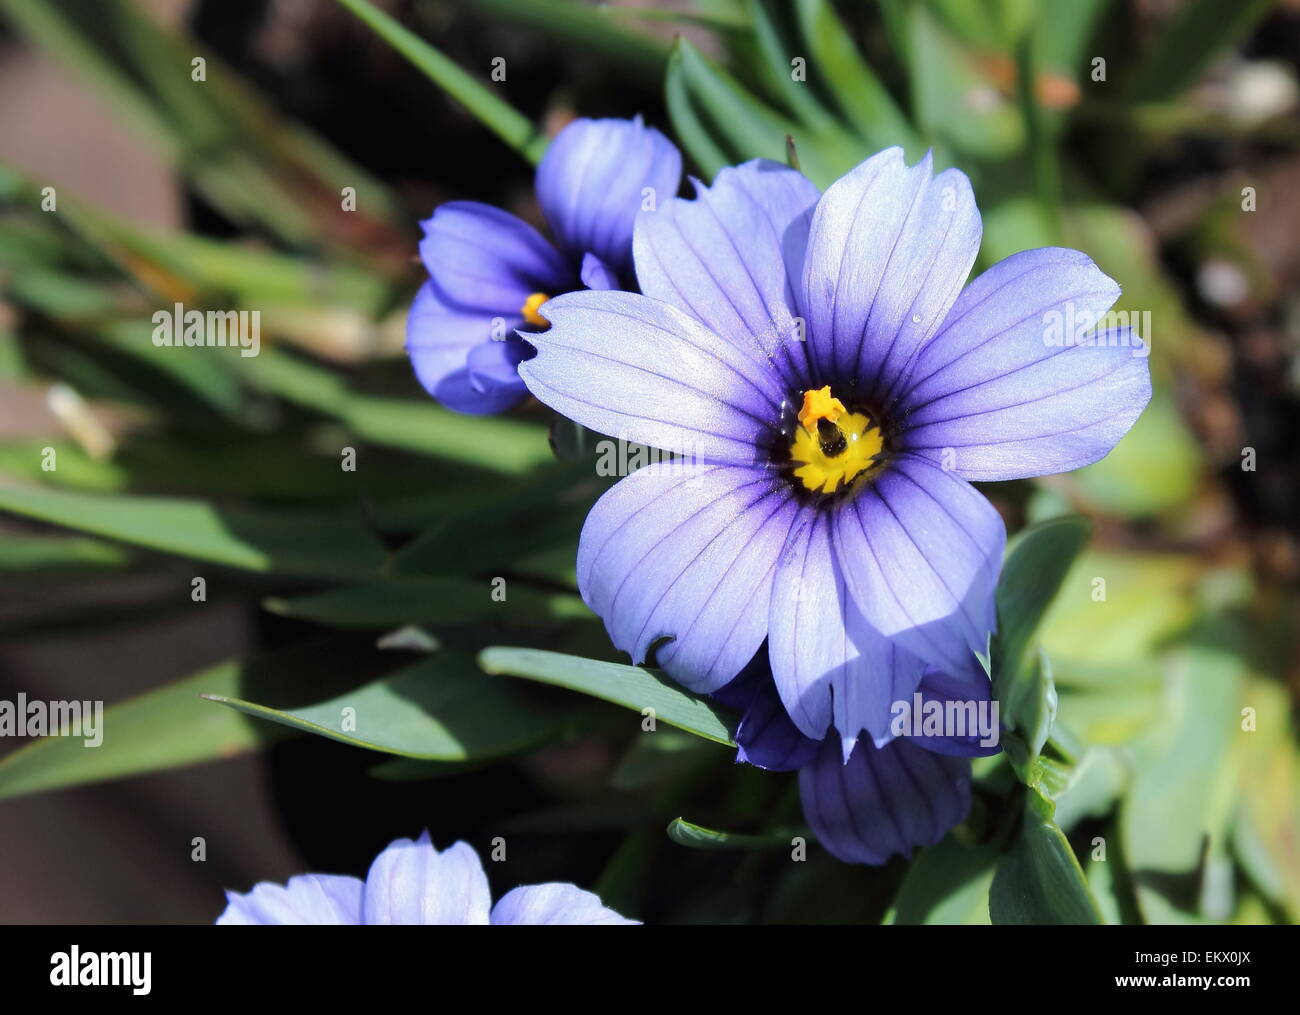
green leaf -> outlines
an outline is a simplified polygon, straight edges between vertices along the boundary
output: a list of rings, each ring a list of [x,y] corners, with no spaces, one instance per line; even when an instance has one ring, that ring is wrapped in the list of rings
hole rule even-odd
[[[1100,818],[1110,811],[1126,789],[1130,779],[1128,754],[1115,748],[1096,746],[1087,749],[1072,769],[1063,790],[1054,796],[1056,806],[1055,821],[1066,832],[1085,818]]]
[[[1005,99],[981,69],[972,52],[960,44],[930,12],[926,4],[914,4],[903,23],[908,35],[907,47],[913,114],[923,135],[968,156],[991,161],[1005,159],[1019,151],[1024,141],[1024,126],[1015,104]],[[941,151],[939,161],[945,161]]]
[[[667,46],[658,39],[627,29],[613,19],[630,12],[602,4],[593,6],[568,0],[456,0],[459,4],[468,7],[494,21],[511,21],[530,32],[549,37],[584,60],[603,59],[611,72],[635,75],[650,82],[658,81],[669,56]]]
[[[231,417],[238,412],[244,401],[231,360],[237,353],[230,349],[199,350],[199,355],[193,355],[188,349],[178,355],[177,349],[153,346],[151,324],[139,321],[117,321],[92,329],[95,338],[118,353],[131,358],[179,389],[178,394],[183,398],[200,400],[219,412]]]
[[[714,138],[707,123],[692,98],[690,86],[683,68],[683,59],[679,48],[674,48],[665,78],[665,100],[676,138],[684,150],[700,170],[704,180],[711,181],[720,169],[732,163],[732,158]]]
[[[1055,719],[1057,700],[1050,667],[1042,653],[1027,659],[1029,644],[1075,559],[1090,537],[1090,525],[1085,519],[1061,516],[1030,526],[1013,541],[1006,558],[996,594],[999,628],[990,646],[994,698],[998,699],[1003,730],[1003,746],[1022,781],[1036,786],[1043,773],[1037,762]]]
[[[1287,720],[1291,704],[1284,684],[1257,678],[1249,682],[1242,700],[1254,710],[1257,729],[1240,737],[1242,756],[1238,781],[1240,802],[1232,832],[1234,852],[1254,884],[1273,904],[1284,907],[1293,923],[1300,923],[1300,852],[1295,845],[1300,842],[1300,752]]]
[[[1173,511],[1185,511],[1201,481],[1203,457],[1199,446],[1171,395],[1158,388],[1130,431],[1104,459],[1077,471],[1070,476],[1071,484],[1077,486],[1079,499],[1093,509],[1126,517],[1141,518]]]
[[[734,747],[735,718],[705,698],[682,690],[667,677],[649,669],[527,648],[491,647],[479,654],[479,666],[488,673],[512,675],[564,687],[638,711],[652,708],[656,719],[711,741]]]
[[[1085,684],[1092,680],[1103,681],[1110,672],[1115,682],[1143,680],[1144,670],[1149,681],[1152,669],[1147,660],[1161,643],[1193,620],[1191,593],[1199,572],[1196,560],[1179,554],[1125,553],[1091,551],[1081,556],[1066,578],[1041,627],[1041,639],[1058,672],[1058,681]]]
[[[89,538],[50,537],[29,535],[19,537],[0,535],[0,572],[20,571],[53,568],[117,568],[130,564],[132,557],[120,547]]]
[[[1017,94],[1037,197],[1042,210],[1043,220],[1050,230],[1052,239],[1059,244],[1061,237],[1062,185],[1055,140],[1048,128],[1048,118],[1035,92],[1038,79],[1038,56],[1037,32],[1027,32],[1017,46],[1016,59]]]
[[[485,470],[517,476],[553,459],[543,427],[511,419],[460,415],[426,401],[419,402],[352,392],[340,375],[284,353],[264,348],[258,357],[240,362],[249,382],[296,405],[336,418],[362,439],[377,444],[466,464]]]
[[[1008,852],[999,860],[989,893],[989,912],[993,924],[1046,925],[1075,924],[1100,924],[1102,920],[1083,873],[1066,837],[1050,818],[1051,804],[1032,790],[1026,796],[1022,823]]]
[[[686,39],[677,40],[666,79],[666,94],[671,118],[679,138],[710,181],[723,166],[759,157],[785,163],[787,135],[796,142],[801,170],[816,183],[825,187],[863,158],[862,146],[840,130],[828,131],[804,127],[780,115],[740,85],[733,76],[709,60]]]
[[[487,579],[440,578],[434,579],[386,580],[343,586],[326,591],[288,598],[272,597],[263,602],[266,609],[274,613],[340,628],[375,629],[422,623],[449,625],[487,616],[501,617],[507,611],[511,621],[545,618],[563,619],[592,616],[577,595],[543,592],[512,582],[504,587],[505,600],[493,599],[494,586]]]
[[[690,774],[702,766],[716,761],[716,754],[710,744],[693,735],[674,729],[658,729],[653,736],[636,737],[620,759],[609,780],[610,788],[622,791],[633,791],[656,785],[684,785]]]
[[[999,630],[993,644],[992,661],[995,686],[1001,677],[1008,691],[1024,664],[1027,650],[1033,636],[1059,591],[1073,563],[1090,538],[1091,524],[1081,517],[1058,517],[1027,527],[1009,545],[996,594]]]
[[[827,82],[829,92],[864,141],[869,152],[895,145],[903,146],[909,158],[914,159],[925,153],[923,144],[889,92],[865,62],[853,43],[851,34],[838,16],[830,0],[796,0],[795,11],[803,39],[810,53],[809,61]]]
[[[466,107],[469,112],[495,133],[508,145],[535,165],[539,162],[547,144],[547,139],[533,123],[430,44],[407,29],[389,15],[365,0],[337,0],[347,8],[433,82]]]
[[[724,832],[707,828],[678,817],[668,824],[667,835],[677,844],[690,848],[709,850],[750,849],[760,849],[790,846],[792,837],[799,834],[798,830],[775,830],[769,833],[755,835]]]
[[[900,925],[947,924],[969,925],[990,923],[988,899],[998,853],[994,844],[976,846],[966,844],[951,833],[936,845],[922,850],[908,869],[895,902],[893,923]]]
[[[813,90],[805,80],[795,80],[793,73],[792,58],[802,57],[806,64],[815,64],[815,59],[809,59],[810,55],[789,44],[782,31],[783,27],[774,15],[770,0],[746,0],[746,8],[762,62],[761,69],[769,91],[799,122],[818,130],[833,130],[839,125],[818,100]]]
[[[362,654],[345,644],[331,641],[245,661],[230,660],[178,681],[103,709],[103,741],[98,747],[86,747],[80,737],[48,736],[27,744],[0,760],[0,799],[233,757],[256,749],[285,732],[252,722],[237,713],[212,708],[199,697],[204,692],[235,695],[257,688],[276,688],[281,695],[318,691],[322,681],[337,683],[339,679],[354,679],[374,653],[367,650]]]
[[[383,547],[357,517],[336,513],[276,512],[220,508],[206,501],[175,498],[118,496],[93,493],[37,489],[0,489],[0,509],[149,549],[244,570],[328,577],[356,577],[374,574],[387,558]]]
[[[1241,0],[1227,5],[1218,0],[1189,0],[1181,5],[1164,31],[1158,34],[1155,45],[1140,61],[1141,69],[1134,83],[1134,95],[1138,101],[1151,101],[1171,98],[1197,81],[1207,69],[1215,56],[1241,39],[1275,6],[1274,0]]]
[[[453,654],[439,654],[414,664],[384,678],[325,701],[293,709],[279,708],[234,696],[211,692],[204,697],[243,713],[362,748],[424,761],[460,761],[496,757],[533,747],[559,735],[569,721],[552,710],[540,708],[501,683],[490,679],[476,669],[469,657]]]
[[[447,512],[394,557],[392,568],[396,574],[441,573],[520,565],[520,547],[532,555],[560,546],[575,551],[586,508],[608,488],[609,479],[596,476],[588,463],[576,461],[537,471],[528,484],[514,489],[494,504],[467,511]]]
[[[1246,670],[1240,642],[1213,643],[1222,633],[1220,622],[1206,618],[1197,625],[1195,642],[1181,645],[1163,660],[1166,675],[1161,720],[1134,745],[1135,777],[1119,812],[1125,857],[1134,875],[1141,907],[1151,920],[1167,916],[1166,901],[1189,913],[1197,908],[1205,860],[1225,851],[1231,814],[1238,793],[1233,751],[1245,734],[1240,727],[1240,697]]]

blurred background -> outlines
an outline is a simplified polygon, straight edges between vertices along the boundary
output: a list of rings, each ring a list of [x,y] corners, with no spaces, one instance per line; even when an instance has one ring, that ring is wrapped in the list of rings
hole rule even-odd
[[[1088,874],[1108,917],[1155,922],[1294,922],[1300,918],[1300,753],[1296,750],[1300,550],[1300,4],[1292,0],[898,0],[875,3],[721,0],[589,5],[568,0],[383,0],[372,5],[469,73],[467,85],[335,0],[0,0],[0,698],[99,698],[120,705],[98,750],[0,740],[0,922],[211,922],[223,891],[308,870],[360,873],[386,841],[430,826],[437,843],[507,836],[514,854],[496,886],[572,879],[646,920],[879,920],[908,878],[907,864],[852,869],[819,856],[790,874],[763,853],[689,850],[662,834],[677,813],[748,832],[800,821],[792,780],[733,766],[725,751],[668,731],[652,750],[633,742],[626,712],[519,682],[469,713],[404,692],[454,746],[374,754],[198,699],[208,692],[293,711],[414,665],[432,640],[466,654],[494,641],[617,658],[572,591],[573,538],[596,487],[553,464],[549,413],[534,404],[500,420],[454,418],[423,396],[402,355],[405,309],[424,274],[416,256],[419,221],[446,199],[487,200],[539,223],[528,155],[573,116],[641,115],[678,141],[695,176],[755,155],[784,160],[786,135],[819,186],[890,143],[969,173],[985,220],[980,267],[1027,247],[1060,243],[1085,250],[1125,289],[1120,308],[1149,315],[1155,397],[1135,429],[1103,463],[1064,477],[986,487],[1012,529],[1069,512],[1089,516],[1095,529],[1039,633],[1054,674],[1057,819],[1082,858],[1102,836],[1124,861]],[[150,315],[173,304],[261,310],[262,354],[154,348]],[[465,604],[467,584],[504,573],[521,592],[507,622]],[[338,468],[342,448],[357,450],[357,472]],[[806,81],[786,71],[806,58]]]

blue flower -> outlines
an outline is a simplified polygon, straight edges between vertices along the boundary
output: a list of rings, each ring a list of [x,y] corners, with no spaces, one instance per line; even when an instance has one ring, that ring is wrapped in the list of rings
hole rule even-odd
[[[1102,328],[1082,342],[1060,334],[1059,320],[1094,321],[1114,304],[1120,289],[1083,252],[1051,247],[1017,253],[966,284],[983,232],[968,179],[956,169],[933,175],[930,158],[910,168],[896,147],[873,156],[822,193],[794,170],[762,160],[724,171],[692,201],[673,199],[638,217],[633,256],[641,292],[570,292],[543,305],[550,330],[524,336],[538,351],[519,371],[536,398],[592,430],[686,456],[642,468],[620,481],[592,508],[582,531],[577,563],[580,590],[618,647],[642,664],[652,650],[666,672],[691,690],[712,694],[731,682],[763,646],[781,708],[799,733],[847,758],[902,757],[913,745],[882,748],[892,702],[913,694],[930,673],[967,674],[995,628],[994,593],[1006,540],[1002,518],[970,481],[1007,480],[1067,471],[1101,459],[1131,427],[1151,396],[1145,345],[1123,328]],[[871,744],[854,752],[864,730]]]
[[[910,856],[915,847],[933,845],[966,816],[970,803],[971,778],[969,758],[997,753],[999,736],[988,677],[975,665],[956,678],[927,667],[918,687],[893,687],[889,680],[878,681],[885,695],[899,695],[889,706],[891,716],[899,715],[898,705],[907,706],[909,716],[952,705],[964,729],[941,729],[931,736],[909,724],[898,735],[891,729],[871,738],[829,736],[820,741],[805,736],[790,720],[777,694],[765,653],[760,652],[749,666],[713,696],[739,712],[737,761],[774,771],[797,771],[804,815],[819,842],[833,855],[846,862],[881,864],[894,854]],[[911,697],[919,694],[922,707],[914,710]]]
[[[308,874],[290,878],[285,886],[262,881],[246,894],[227,893],[228,906],[216,922],[220,925],[497,924],[636,924],[603,906],[598,897],[571,884],[552,883],[514,888],[493,905],[486,876],[475,850],[462,841],[441,852],[434,848],[426,831],[418,840],[396,839],[374,860],[364,881],[350,876]]]
[[[443,204],[424,225],[420,254],[430,276],[417,295],[407,319],[407,349],[419,381],[444,406],[465,414],[490,414],[506,410],[528,395],[516,367],[532,350],[515,334],[518,329],[546,326],[537,309],[547,298],[581,288],[610,289],[630,286],[632,229],[639,210],[675,196],[680,183],[680,152],[660,133],[636,119],[576,120],[553,140],[536,171],[536,194],[555,242],[512,214],[482,203],[460,201]]]

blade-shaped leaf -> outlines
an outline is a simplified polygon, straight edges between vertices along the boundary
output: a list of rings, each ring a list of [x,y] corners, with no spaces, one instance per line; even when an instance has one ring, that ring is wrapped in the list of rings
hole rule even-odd
[[[1100,924],[1102,920],[1083,873],[1066,837],[1050,818],[1051,804],[1033,791],[1028,791],[1022,822],[1008,852],[1000,859],[989,893],[989,911],[993,924],[1051,925],[1064,924]]]
[[[0,536],[0,572],[34,570],[50,568],[117,568],[130,563],[131,555],[118,546],[87,538],[46,537],[26,535],[21,537]]]
[[[203,692],[238,695],[273,687],[280,695],[320,693],[322,684],[338,687],[342,681],[352,681],[374,664],[376,654],[363,645],[332,640],[254,659],[228,661],[168,685],[105,708],[102,714],[102,743],[90,748],[81,737],[47,736],[23,746],[0,760],[0,799],[228,758],[254,750],[289,731],[251,722],[236,712],[213,708],[199,697]]]
[[[1081,517],[1058,517],[1030,526],[1017,536],[1009,546],[996,594],[999,629],[994,642],[992,662],[995,684],[1000,677],[1013,680],[1025,661],[1026,651],[1038,626],[1050,607],[1073,563],[1090,538],[1091,524]]]
[[[921,851],[909,868],[895,901],[893,923],[900,925],[943,924],[986,924],[990,923],[988,897],[997,858],[997,847],[992,844],[977,846],[967,845],[950,834],[938,844]]]
[[[805,833],[795,829],[777,830],[762,834],[742,834],[713,830],[678,817],[668,824],[667,835],[677,844],[690,848],[709,850],[787,848],[791,845],[792,837]]]
[[[888,91],[866,63],[853,43],[851,35],[837,14],[830,0],[796,0],[795,9],[802,37],[818,74],[827,80],[829,92],[864,141],[869,152],[895,145],[903,146],[910,162],[924,154],[924,146]]]
[[[519,565],[521,548],[531,555],[557,547],[567,548],[571,558],[579,535],[586,509],[607,487],[610,480],[593,475],[587,463],[575,462],[540,469],[527,485],[518,487],[498,503],[467,511],[447,512],[394,557],[392,569],[396,574],[442,573]]]
[[[518,420],[456,414],[429,402],[354,393],[338,374],[276,350],[263,349],[258,357],[240,361],[249,382],[296,405],[336,418],[366,441],[507,474],[520,474],[553,459],[544,428]]]
[[[149,549],[244,570],[328,577],[372,576],[387,558],[383,546],[359,518],[337,513],[276,512],[221,508],[207,501],[178,498],[116,496],[86,492],[39,489],[0,489],[0,509]]]
[[[591,616],[579,597],[570,594],[543,592],[514,584],[496,585],[485,579],[446,578],[361,583],[290,598],[270,598],[263,603],[271,612],[341,628],[375,629],[422,623],[446,625],[484,617],[501,617],[507,611],[510,620]]]
[[[382,679],[317,704],[288,710],[234,696],[212,693],[204,697],[249,715],[370,750],[426,761],[461,761],[494,757],[533,747],[560,734],[570,719],[526,699],[510,687],[479,672],[469,657],[455,654],[438,654]]]
[[[867,155],[859,143],[840,130],[822,131],[800,125],[779,114],[745,89],[733,76],[707,58],[689,42],[680,38],[673,52],[666,80],[666,95],[675,131],[710,180],[723,165],[759,158],[785,162],[788,136],[796,142],[801,170],[815,182],[824,187]]]
[[[1157,35],[1155,44],[1142,61],[1134,89],[1135,96],[1142,102],[1170,98],[1192,84],[1205,72],[1213,58],[1242,37],[1275,6],[1274,0],[1244,0],[1226,5],[1218,0],[1188,0],[1178,10],[1165,30]]]
[[[667,47],[660,40],[625,28],[616,18],[625,12],[614,6],[575,3],[570,0],[455,0],[461,4],[497,21],[509,20],[530,31],[548,36],[562,46],[566,46],[585,59],[593,57],[604,59],[610,71],[635,75],[650,81],[656,80],[662,73],[668,57]]]
[[[1003,745],[1023,782],[1036,786],[1041,773],[1034,766],[1055,718],[1057,698],[1049,664],[1041,652],[1031,656],[1026,650],[1074,561],[1087,542],[1092,528],[1085,519],[1061,516],[1030,526],[1011,543],[996,593],[999,628],[990,645],[993,692],[1001,706]]]
[[[789,112],[804,124],[817,129],[834,129],[839,125],[821,104],[806,80],[809,63],[816,64],[808,55],[789,43],[770,0],[747,0],[746,7],[762,61],[761,69],[775,100],[781,102]],[[795,77],[795,59],[802,60],[804,76]]]
[[[479,666],[488,673],[512,675],[568,688],[638,711],[652,710],[655,719],[721,744],[734,747],[735,718],[706,699],[680,689],[669,678],[649,669],[527,648],[491,647],[479,654]]]

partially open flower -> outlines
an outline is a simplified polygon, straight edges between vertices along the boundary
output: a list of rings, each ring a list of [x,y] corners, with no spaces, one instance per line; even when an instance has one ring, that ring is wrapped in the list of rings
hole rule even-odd
[[[408,316],[407,349],[418,378],[429,393],[448,408],[473,415],[505,411],[528,395],[516,367],[532,350],[516,334],[517,329],[540,329],[547,325],[539,309],[550,297],[582,288],[607,289],[627,287],[632,283],[631,248],[634,223],[640,210],[676,196],[680,181],[681,154],[661,133],[636,119],[575,120],[554,139],[538,167],[535,190],[554,242],[516,216],[484,203],[461,201],[444,204],[423,224],[425,235],[419,250],[430,277],[420,290]]]

